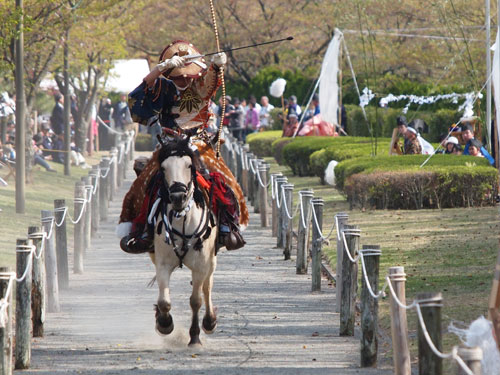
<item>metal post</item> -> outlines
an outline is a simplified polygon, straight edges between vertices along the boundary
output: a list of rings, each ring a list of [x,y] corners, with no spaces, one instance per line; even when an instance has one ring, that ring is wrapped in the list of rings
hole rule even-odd
[[[284,233],[284,241],[283,245],[284,251],[284,260],[289,260],[291,257],[292,247],[293,245],[292,240],[293,220],[293,194],[294,184],[283,184],[284,194],[284,203],[282,207],[284,215],[284,225],[283,229]],[[288,216],[292,216],[292,219]]]
[[[378,316],[378,300],[372,297],[368,289],[364,276],[362,274],[361,279],[362,283],[360,300],[361,308],[361,320],[360,324],[361,328],[361,367],[376,367],[377,363],[378,340],[377,338]],[[379,264],[381,252],[379,245],[364,245],[362,252],[368,281],[374,294],[378,294]]]
[[[306,274],[308,266],[308,250],[309,228],[311,217],[311,201],[314,195],[312,190],[300,190],[299,196],[301,207],[299,211],[300,215],[298,225],[297,253],[296,262],[296,274]]]
[[[16,243],[16,268],[17,278],[21,278],[27,270],[24,280],[17,283],[16,296],[16,330],[15,337],[16,341],[15,348],[15,369],[26,369],[30,367],[31,353],[31,301],[32,279],[32,273],[28,268],[32,254],[29,248],[32,242],[25,239],[18,239]]]
[[[339,280],[342,284],[340,310],[340,336],[354,336],[355,314],[355,309],[357,289],[358,262],[352,262],[348,255],[345,253],[342,262],[342,278]],[[346,240],[345,251],[349,252],[351,258],[355,259],[359,252],[359,238],[360,230],[357,225],[344,225],[342,236],[345,236]]]
[[[39,227],[33,226],[28,227],[28,238],[31,239],[36,249],[33,257],[32,278],[32,315],[33,337],[43,337],[44,333],[45,307],[46,302],[45,299],[45,266],[44,257],[41,251],[43,247],[43,236]]]
[[[312,292],[319,291],[321,290],[321,267],[322,245],[322,239],[321,234],[322,230],[323,210],[324,202],[322,198],[318,197],[312,199],[312,209],[317,220],[313,219],[312,232],[312,246],[311,255],[312,259],[311,264]]]
[[[340,302],[342,290],[342,264],[344,252],[344,243],[341,237],[341,233],[342,233],[345,225],[347,225],[348,219],[348,214],[344,212],[341,212],[336,215],[337,235],[337,245],[336,280],[336,312],[340,314]]]
[[[442,302],[442,294],[438,292],[423,292],[416,295],[427,331],[435,347],[442,352],[441,312]],[[442,359],[434,354],[432,350],[429,346],[425,337],[422,327],[418,323],[418,329],[419,375],[441,375],[443,370],[442,365]]]
[[[55,231],[56,242],[55,240],[56,249],[58,284],[61,289],[67,289],[69,286],[69,269],[68,260],[67,237],[67,226],[66,224],[68,208],[63,198],[59,200],[54,200],[54,215],[55,221],[53,230]],[[57,222],[59,226],[55,225]]]
[[[408,333],[406,309],[399,306],[391,293],[390,302],[391,324],[391,328],[393,348],[393,358],[395,375],[411,375],[411,366],[408,339]],[[389,267],[389,277],[397,298],[402,304],[406,304],[405,287],[406,275],[403,267]]]

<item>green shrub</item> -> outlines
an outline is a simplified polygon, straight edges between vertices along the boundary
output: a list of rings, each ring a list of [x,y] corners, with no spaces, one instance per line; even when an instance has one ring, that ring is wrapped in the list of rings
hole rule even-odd
[[[428,155],[405,155],[401,156],[386,156],[364,157],[341,161],[335,168],[335,177],[336,185],[340,190],[344,190],[344,183],[348,177],[361,172],[388,171],[396,171],[405,170],[411,167],[418,168],[428,157]],[[488,162],[485,158],[481,158],[470,156],[460,156],[435,154],[428,162],[422,170],[437,166],[451,167],[458,169],[467,165],[489,166]]]
[[[153,151],[152,138],[153,137],[149,134],[143,133],[139,133],[136,135],[135,144],[135,150],[138,151]]]
[[[283,157],[283,148],[293,140],[293,138],[285,137],[275,140],[272,144],[272,155],[275,159],[279,165],[285,165],[285,163]]]
[[[495,193],[497,189],[498,172],[495,168],[488,166],[464,166],[457,168],[453,166],[433,166],[423,169],[413,166],[402,170],[390,171],[378,170],[354,174],[347,178],[344,189],[351,207],[358,206],[364,208],[395,209],[411,209],[482,206],[495,204]]]
[[[272,146],[273,142],[281,137],[282,131],[267,131],[249,134],[246,140],[249,145],[250,151],[259,157],[272,156]]]

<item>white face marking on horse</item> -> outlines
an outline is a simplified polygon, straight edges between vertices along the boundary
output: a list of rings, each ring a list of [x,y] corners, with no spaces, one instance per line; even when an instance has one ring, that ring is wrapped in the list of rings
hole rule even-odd
[[[192,162],[190,156],[177,157],[179,156],[172,156],[162,161],[161,168],[163,169],[165,178],[169,187],[172,183],[179,182],[184,184],[187,186],[191,180],[191,168]]]

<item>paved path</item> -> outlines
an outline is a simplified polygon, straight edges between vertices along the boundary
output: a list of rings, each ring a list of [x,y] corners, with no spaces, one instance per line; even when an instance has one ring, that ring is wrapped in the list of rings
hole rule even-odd
[[[155,272],[148,257],[128,255],[120,250],[114,232],[122,198],[131,183],[132,173],[111,204],[108,222],[102,224],[98,237],[93,240],[93,249],[86,255],[84,275],[70,275],[70,289],[61,293],[62,313],[48,314],[46,322],[46,337],[34,340],[31,369],[21,372],[27,374],[65,375],[70,374],[197,374],[220,375],[255,374],[283,375],[364,374],[389,374],[389,371],[359,369],[359,339],[338,337],[339,315],[333,312],[335,295],[334,290],[324,279],[321,293],[312,294],[310,275],[296,275],[294,262],[283,261],[282,251],[274,248],[275,240],[271,238],[270,231],[258,227],[259,219],[255,214],[245,235],[248,245],[239,251],[219,253],[214,282],[213,300],[218,309],[218,328],[212,336],[202,335],[203,349],[187,349],[190,320],[189,296],[190,292],[190,273],[188,269],[177,270],[172,277],[171,289],[175,330],[170,336],[160,338],[155,331],[153,305],[157,298],[157,287],[147,288],[148,284]]]

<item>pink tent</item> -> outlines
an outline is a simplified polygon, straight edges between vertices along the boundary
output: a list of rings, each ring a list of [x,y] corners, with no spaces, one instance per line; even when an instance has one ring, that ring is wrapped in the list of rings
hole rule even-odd
[[[338,134],[335,130],[336,126],[333,124],[322,120],[321,115],[322,114],[318,114],[308,120],[303,124],[302,129],[298,132],[297,136],[338,136]]]

